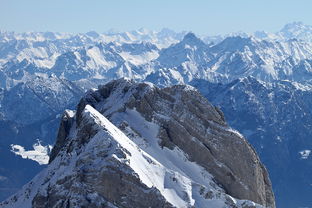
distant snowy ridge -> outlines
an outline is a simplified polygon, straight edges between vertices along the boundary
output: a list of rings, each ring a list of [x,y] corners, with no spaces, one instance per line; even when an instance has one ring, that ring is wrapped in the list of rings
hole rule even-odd
[[[238,34],[225,36],[213,44],[207,42],[207,38],[190,33],[176,33],[166,29],[159,32],[153,32],[144,29],[132,32],[99,34],[94,32],[74,35],[63,35],[51,33],[31,33],[19,34],[4,32],[0,33],[0,87],[9,88],[34,76],[50,76],[54,74],[70,81],[92,80],[94,79],[106,81],[123,77],[131,78],[142,81],[147,80],[164,86],[187,83],[194,79],[203,79],[213,82],[229,82],[235,79],[247,76],[253,76],[263,81],[286,80],[301,82],[312,80],[312,44],[309,38],[295,38],[308,36],[311,32],[311,27],[299,23],[287,24],[276,36],[254,33],[258,35]],[[169,43],[161,47],[158,42],[165,41]],[[115,39],[111,37],[120,37]]]

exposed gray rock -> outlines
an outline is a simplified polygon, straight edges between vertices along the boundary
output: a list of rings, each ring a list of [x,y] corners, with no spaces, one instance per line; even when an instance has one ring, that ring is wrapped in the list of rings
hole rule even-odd
[[[71,117],[70,116],[70,111],[65,111],[62,117],[58,132],[56,140],[56,143],[53,148],[50,154],[49,163],[56,157],[58,153],[65,145],[66,141],[67,136],[68,138],[69,132],[73,122],[73,118]]]

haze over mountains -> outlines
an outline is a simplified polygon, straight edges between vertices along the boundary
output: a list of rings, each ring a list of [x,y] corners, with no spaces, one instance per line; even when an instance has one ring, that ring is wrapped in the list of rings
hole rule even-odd
[[[109,32],[102,34],[91,32],[84,34],[68,34],[49,32],[34,32],[24,33],[0,32],[0,104],[1,151],[5,159],[0,165],[0,190],[6,190],[0,194],[1,199],[7,197],[32,178],[42,167],[35,162],[23,159],[15,154],[18,150],[12,149],[11,145],[19,145],[29,151],[38,139],[42,141],[40,145],[54,144],[61,115],[66,108],[74,109],[86,90],[115,79],[124,77],[139,81],[149,81],[160,87],[170,86],[176,84],[192,84],[213,104],[219,106],[229,124],[240,131],[255,148],[261,159],[268,169],[276,197],[278,207],[311,207],[312,181],[310,153],[312,149],[311,132],[311,101],[310,96],[312,92],[312,27],[299,22],[285,25],[278,33],[256,32],[252,34],[242,33],[211,37],[185,32],[177,33],[168,29],[156,32],[143,29],[135,31],[118,33]]]

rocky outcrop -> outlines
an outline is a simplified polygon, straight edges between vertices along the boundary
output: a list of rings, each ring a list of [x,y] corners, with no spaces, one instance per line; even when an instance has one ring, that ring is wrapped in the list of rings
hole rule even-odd
[[[73,120],[72,116],[71,116],[74,112],[66,110],[63,115],[61,121],[58,132],[56,140],[56,143],[51,151],[49,161],[51,161],[56,157],[60,150],[64,147],[66,142],[66,138],[68,137],[71,126],[72,126]]]
[[[237,198],[251,200],[268,207],[274,207],[274,196],[272,190],[271,183],[266,170],[253,148],[239,133],[229,127],[224,120],[223,114],[213,106],[193,88],[186,86],[175,86],[162,89],[156,87],[152,87],[147,83],[135,84],[130,81],[118,80],[101,87],[95,92],[91,93],[82,100],[80,104],[84,103],[88,103],[96,106],[100,100],[101,106],[100,111],[106,116],[111,117],[117,112],[124,111],[128,108],[137,110],[148,121],[152,121],[158,123],[160,127],[159,136],[161,145],[172,149],[176,146],[183,150],[188,155],[190,160],[196,162],[202,166],[212,174],[217,182],[223,186],[227,193]]]
[[[221,111],[213,106],[195,90],[189,86],[175,86],[168,88],[160,89],[149,83],[136,83],[130,80],[120,79],[99,87],[99,89],[90,91],[82,98],[77,108],[76,114],[70,111],[65,112],[62,120],[55,147],[52,152],[48,169],[42,172],[20,192],[10,199],[2,203],[2,207],[17,207],[22,204],[26,207],[263,207],[275,207],[274,197],[267,172],[253,149],[240,134],[228,126]]]
[[[100,134],[103,129],[99,126],[96,119],[90,119],[89,112],[86,108],[81,118],[81,122],[77,129],[77,134],[74,141],[70,140],[64,141],[60,136],[58,141],[62,141],[67,154],[73,154],[77,151],[80,156],[75,162],[75,170],[74,174],[70,174],[63,178],[57,178],[55,184],[48,187],[47,191],[43,194],[39,192],[35,196],[31,203],[33,207],[116,207],[173,207],[161,195],[157,189],[148,187],[142,183],[129,166],[118,160],[126,160],[126,153],[111,140],[109,138],[110,130],[104,130],[107,135],[102,135],[101,139],[107,138],[104,144],[92,146],[90,141],[95,135]],[[96,164],[98,159],[102,160],[102,164],[97,167],[91,167]],[[80,153],[83,149],[88,147],[92,149]],[[109,154],[114,151],[115,155]],[[63,127],[64,119],[61,125]]]

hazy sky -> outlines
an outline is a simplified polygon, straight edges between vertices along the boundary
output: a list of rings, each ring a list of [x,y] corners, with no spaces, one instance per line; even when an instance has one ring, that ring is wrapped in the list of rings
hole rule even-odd
[[[0,30],[15,31],[49,31],[72,32],[85,32],[93,30],[99,32],[103,32],[112,28],[122,31],[143,28],[158,30],[164,27],[168,27],[177,31],[188,30],[201,34],[205,34],[210,35],[241,31],[250,32],[258,30],[263,30],[271,32],[278,31],[284,24],[295,21],[301,21],[312,26],[312,0],[200,0],[91,0],[0,0]]]

